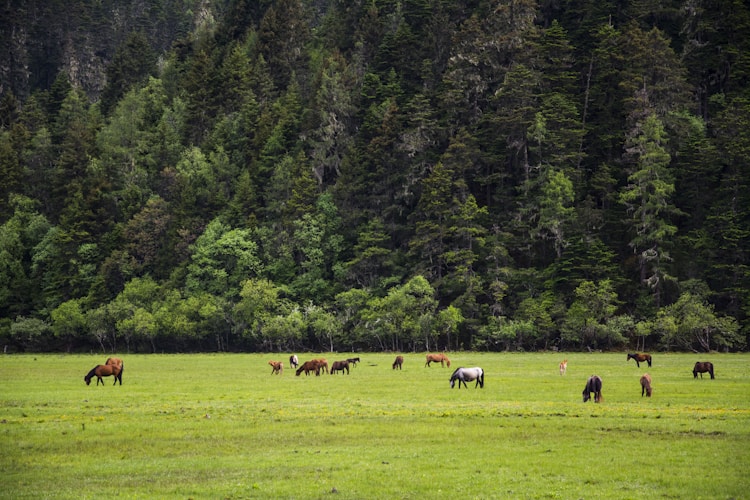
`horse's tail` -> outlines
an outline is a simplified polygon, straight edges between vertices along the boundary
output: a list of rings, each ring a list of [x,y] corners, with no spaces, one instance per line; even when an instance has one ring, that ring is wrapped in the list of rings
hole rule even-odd
[[[119,373],[118,378],[120,382],[120,385],[122,385],[122,377],[124,370],[124,363],[125,362],[121,363],[119,369],[120,369]]]
[[[480,388],[483,388],[484,386],[484,371],[482,370],[479,377],[480,383]]]

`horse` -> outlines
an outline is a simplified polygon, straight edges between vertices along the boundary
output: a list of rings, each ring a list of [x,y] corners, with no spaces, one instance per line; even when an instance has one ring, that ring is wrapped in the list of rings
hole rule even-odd
[[[650,375],[647,373],[640,378],[640,384],[642,388],[642,398],[645,393],[647,397],[652,397],[652,389],[651,384],[652,380]]]
[[[88,386],[91,380],[95,375],[97,378],[97,387],[101,381],[102,386],[104,383],[102,377],[114,376],[114,385],[116,385],[118,380],[120,381],[120,385],[122,385],[121,375],[122,371],[121,367],[114,365],[97,365],[84,376],[84,380]]]
[[[447,367],[451,367],[451,363],[447,356],[443,353],[438,354],[426,354],[426,362],[425,367],[429,367],[432,362],[440,362],[442,367],[446,365],[443,363],[447,363]]]
[[[391,368],[395,370],[397,367],[400,371],[402,369],[402,365],[404,360],[403,356],[399,355],[397,355],[393,364]]]
[[[464,387],[468,388],[466,382],[476,380],[475,387],[484,388],[484,373],[483,369],[479,367],[468,368],[458,367],[453,373],[450,378],[450,386],[453,388],[457,379],[459,390],[463,382]]]
[[[561,363],[560,361],[559,367],[560,375],[565,375],[567,368],[567,359],[564,359]]]
[[[110,357],[105,361],[105,365],[119,366],[120,372],[118,376],[121,385],[122,381],[122,374],[124,370],[124,364],[122,359],[114,357]]]
[[[638,367],[640,366],[640,362],[647,362],[649,367],[653,366],[652,365],[652,358],[650,354],[646,353],[628,353],[626,362],[633,358],[636,362]]]
[[[583,401],[584,403],[591,399],[591,393],[594,392],[594,402],[598,403],[602,401],[602,396],[601,392],[602,386],[602,379],[596,375],[592,375],[588,380],[585,387],[583,391]]]
[[[318,365],[318,369],[321,370],[325,371],[325,373],[329,373],[329,366],[327,360],[324,358],[318,358],[313,360],[314,361],[319,364]]]
[[[354,357],[356,358],[348,358],[346,361],[350,364],[354,366],[356,366],[357,363],[360,362],[360,358],[358,357]]]
[[[319,363],[315,360],[311,360],[305,362],[301,365],[299,367],[296,371],[296,376],[299,376],[304,370],[305,375],[309,375],[310,372],[314,371],[316,375],[320,375],[320,367]]]
[[[349,374],[349,360],[343,361],[334,361],[331,366],[330,371],[331,376],[338,371],[344,372],[345,370],[347,375]]]
[[[299,361],[297,356],[293,354],[293,355],[290,356],[289,360],[290,366],[296,369],[299,365]]]
[[[714,380],[714,368],[712,362],[697,362],[694,366],[693,372],[694,378],[697,378],[699,372],[702,379],[702,374],[707,372],[710,374],[710,378]]]
[[[272,368],[272,374],[277,374],[281,375],[283,372],[283,363],[279,361],[275,361],[271,360],[267,362]]]

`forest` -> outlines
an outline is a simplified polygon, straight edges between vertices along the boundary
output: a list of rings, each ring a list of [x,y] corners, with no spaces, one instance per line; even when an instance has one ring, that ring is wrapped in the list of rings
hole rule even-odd
[[[0,342],[5,352],[423,351],[428,350],[607,350],[740,351],[748,348],[750,317],[750,6],[740,0],[8,0],[0,8]]]

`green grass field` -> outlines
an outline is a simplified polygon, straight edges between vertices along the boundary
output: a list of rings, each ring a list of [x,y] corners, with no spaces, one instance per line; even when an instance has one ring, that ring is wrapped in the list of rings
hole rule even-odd
[[[485,389],[449,389],[449,368],[424,368],[424,354],[406,354],[402,372],[391,370],[392,354],[360,354],[362,361],[348,375],[294,376],[285,354],[124,355],[123,385],[86,386],[82,377],[107,355],[8,355],[0,357],[0,498],[91,498],[115,496],[127,498],[425,498],[658,498],[715,499],[750,498],[750,354],[654,354],[654,365],[638,367],[622,353],[507,354],[449,353],[454,366],[482,366],[486,373]],[[581,392],[589,375],[595,373],[602,377],[604,402],[582,404]],[[699,360],[714,361],[717,379],[692,379],[692,365]],[[646,371],[653,376],[654,397],[641,399],[639,378]],[[272,376],[268,359],[284,360],[283,376]],[[569,360],[568,374],[561,378],[556,367],[564,356]],[[330,361],[348,358],[351,354],[322,354]],[[300,362],[317,356],[300,355]]]

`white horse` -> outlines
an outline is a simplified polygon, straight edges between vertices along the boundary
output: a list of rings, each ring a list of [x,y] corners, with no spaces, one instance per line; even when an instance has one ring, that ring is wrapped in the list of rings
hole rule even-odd
[[[482,368],[478,367],[466,368],[460,367],[455,370],[451,376],[450,381],[451,388],[453,388],[457,379],[459,382],[459,390],[462,382],[467,389],[468,387],[466,382],[476,380],[475,388],[478,386],[483,389],[484,385],[484,372]]]
[[[297,368],[299,364],[298,358],[297,355],[293,355],[295,354],[291,355],[289,359],[290,365],[293,368]]]

